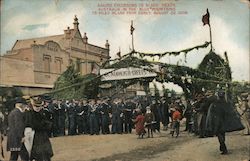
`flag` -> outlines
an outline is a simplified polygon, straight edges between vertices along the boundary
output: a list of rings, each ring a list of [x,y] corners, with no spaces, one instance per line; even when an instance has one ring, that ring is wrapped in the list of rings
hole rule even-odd
[[[121,58],[121,53],[120,50],[117,54],[118,57]]]
[[[119,52],[118,50],[117,55],[120,59],[121,57],[121,53],[120,48],[119,46]]]
[[[202,18],[203,26],[207,24],[210,26],[210,19],[209,21],[210,15],[208,10],[207,8],[207,13],[205,15],[204,14]]]
[[[133,32],[135,29],[133,26],[133,21],[131,21],[131,27],[130,28],[131,34],[132,36]]]

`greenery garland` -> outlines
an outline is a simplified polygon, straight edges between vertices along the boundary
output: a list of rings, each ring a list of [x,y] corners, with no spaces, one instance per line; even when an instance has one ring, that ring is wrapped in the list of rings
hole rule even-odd
[[[204,44],[195,46],[195,47],[185,49],[178,51],[174,51],[159,53],[147,53],[136,51],[134,50],[118,58],[113,59],[109,60],[107,60],[107,61],[103,63],[103,67],[105,67],[109,64],[113,62],[117,63],[118,62],[127,57],[132,57],[130,56],[138,55],[142,58],[146,57],[147,56],[153,57],[158,56],[160,58],[164,57],[166,55],[172,55],[177,56],[181,54],[182,53],[186,54],[185,55],[185,59],[187,54],[187,53],[195,49],[205,48],[209,46],[210,43],[211,45],[211,42],[205,42]]]
[[[115,69],[110,72],[105,74],[105,75],[110,73],[121,68],[133,67],[136,68],[146,68],[143,70],[146,70],[157,73],[156,80],[160,82],[172,82],[180,86],[183,90],[186,96],[190,97],[194,93],[201,92],[203,88],[208,89],[215,89],[218,84],[232,84],[231,79],[231,72],[226,54],[226,61],[216,54],[211,51],[207,54],[197,69],[190,68],[190,67],[157,62],[151,62],[143,58],[149,56],[153,57],[155,56],[162,57],[166,55],[178,55],[181,53],[185,53],[185,57],[188,52],[189,52],[195,49],[204,48],[208,46],[211,42],[205,42],[205,44],[182,50],[175,52],[153,53],[144,53],[135,51],[131,51],[130,53],[126,54],[119,58],[111,60],[109,60],[103,64],[102,64],[101,68],[110,68]],[[89,79],[81,79],[75,82],[68,86],[64,86],[61,88],[55,88],[54,93],[60,92],[70,88],[76,87],[86,92],[86,84],[95,87],[100,87],[99,89],[103,90],[110,89],[114,89],[119,83],[119,87],[125,88],[129,86],[138,82],[142,82],[143,86],[147,84],[155,78],[144,78],[127,80],[109,81],[101,82],[100,79],[103,75],[98,75],[93,78]],[[222,69],[213,70],[217,66],[221,67],[222,63],[226,69],[226,73],[224,77],[219,76],[214,72],[210,71],[219,71]],[[154,64],[157,64],[161,67],[161,71],[156,71],[152,68]],[[103,88],[99,85],[110,83],[110,87]],[[211,66],[207,63],[212,59],[215,65]],[[60,80],[58,80],[57,84],[60,84]],[[85,86],[84,88],[81,86]]]
[[[160,59],[166,55],[172,55],[177,56],[181,54],[182,53],[186,54],[185,55],[185,57],[187,53],[195,49],[205,48],[208,47],[211,42],[205,42],[204,44],[195,46],[195,47],[185,49],[178,51],[165,52],[161,53],[147,53],[135,51],[132,53],[137,54],[139,54],[141,58],[142,58],[146,56],[148,56],[153,57],[158,56],[159,58]]]

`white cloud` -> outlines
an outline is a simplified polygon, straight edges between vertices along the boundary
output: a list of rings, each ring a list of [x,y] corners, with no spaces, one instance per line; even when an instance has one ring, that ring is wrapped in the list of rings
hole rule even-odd
[[[224,59],[224,52],[226,51],[228,55],[230,65],[232,69],[232,75],[234,80],[249,80],[249,49],[240,48],[237,41],[231,38],[232,33],[238,31],[232,31],[229,25],[226,24],[221,18],[217,17],[213,17],[211,21],[212,33],[213,48],[215,49],[215,53],[220,54]],[[208,25],[203,27],[201,23],[197,23],[193,25],[193,26],[189,36],[186,38],[177,42],[174,42],[170,45],[177,50],[183,49],[204,43],[206,41],[210,41],[209,33],[209,29]],[[189,66],[196,67],[201,62],[205,55],[209,52],[210,48],[205,49],[195,50],[193,52],[187,55],[187,64],[185,64]],[[183,55],[175,58],[171,56],[171,63],[176,63],[179,59],[183,59]],[[163,59],[163,61],[168,61],[168,57],[167,59]]]
[[[79,20],[84,20],[85,18],[85,10],[81,8],[83,7],[77,3],[72,3],[71,5],[67,5],[69,6],[63,10],[59,10],[56,5],[45,6],[45,7],[40,9],[39,11],[34,14],[17,14],[14,16],[9,18],[7,22],[4,24],[2,24],[2,28],[1,37],[4,46],[1,45],[1,53],[5,52],[7,50],[11,49],[11,48],[15,41],[11,42],[7,42],[14,39],[12,38],[15,38],[15,40],[22,39],[37,37],[41,37],[60,34],[63,34],[63,30],[67,28],[67,26],[73,27],[73,21],[74,15],[77,15]],[[26,25],[30,25],[41,24],[47,24],[47,26],[45,27],[38,28],[34,30],[28,31],[30,30],[23,30],[23,29]],[[8,37],[8,39],[2,39],[5,38]]]
[[[131,20],[135,21],[134,22],[135,31],[134,42],[136,48],[140,48],[143,49],[145,48],[145,44],[140,37],[137,36],[137,32],[139,31],[139,25],[145,23],[145,22],[150,23],[152,23],[158,19],[160,17],[154,16],[141,16],[135,15],[131,16],[116,16],[110,17],[112,16],[106,16],[108,17],[102,16],[103,20],[108,19],[106,20],[111,22],[109,28],[105,28],[106,33],[105,37],[109,39],[110,45],[111,57],[113,58],[117,57],[116,53],[118,52],[120,46],[122,55],[130,52],[129,48],[133,49],[132,48],[131,38],[130,31]],[[97,44],[103,44],[104,40],[97,37],[89,37],[91,41],[95,42]],[[154,45],[150,45],[151,47],[155,47]]]
[[[32,38],[32,34],[37,35],[44,36],[49,35],[62,34],[64,29],[66,29],[69,25],[72,29],[74,15],[78,15],[78,19],[84,19],[85,11],[78,5],[74,3],[70,5],[62,11],[58,11],[57,7],[54,5],[46,6],[39,11],[39,15],[43,15],[41,17],[37,17],[37,13],[36,15],[28,14],[19,14],[11,18],[10,19],[7,23],[3,25],[3,31],[7,33],[5,34],[19,35],[19,34],[23,35],[27,35]],[[40,28],[36,30],[32,31],[27,31],[22,29],[24,26],[32,24],[42,24],[40,23],[48,24],[48,26],[43,28]]]
[[[237,43],[235,39],[234,41],[230,35],[234,32],[238,32],[237,31],[233,31],[223,20],[215,16],[214,20],[213,29],[212,29],[214,34],[213,35],[214,47],[218,52],[220,55],[224,55],[225,50],[226,51],[228,55],[229,60],[232,70],[232,75],[234,79],[239,80],[249,80],[249,49],[243,48],[238,45],[239,41]]]

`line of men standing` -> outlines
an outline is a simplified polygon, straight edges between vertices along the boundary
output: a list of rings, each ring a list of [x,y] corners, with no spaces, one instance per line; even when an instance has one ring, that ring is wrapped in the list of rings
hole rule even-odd
[[[132,119],[135,119],[137,115],[136,109],[141,109],[142,113],[146,113],[146,107],[150,105],[155,116],[156,125],[155,129],[160,132],[160,121],[164,126],[166,130],[169,123],[169,119],[170,115],[168,107],[169,102],[164,99],[161,100],[161,102],[154,101],[144,98],[140,100],[115,98],[112,102],[109,98],[103,98],[101,99],[95,99],[70,100],[45,100],[44,110],[48,119],[53,123],[52,129],[49,132],[49,136],[54,137],[66,135],[71,135],[88,134],[92,135],[95,134],[97,135],[101,133],[104,134],[114,134],[131,133],[134,126]]]
[[[57,136],[82,134],[99,134],[101,130],[101,134],[118,133],[123,133],[121,132],[131,133],[132,129],[132,112],[135,107],[131,105],[131,102],[126,101],[126,104],[119,99],[115,99],[112,104],[108,99],[104,98],[105,99],[98,99],[96,100],[92,99],[88,100],[84,99],[80,101],[73,100],[71,101],[65,100],[67,101],[46,100],[45,107],[44,109],[47,113],[48,118],[53,122],[53,126],[50,132],[50,136],[56,137]],[[109,125],[112,123],[112,130],[110,131]]]

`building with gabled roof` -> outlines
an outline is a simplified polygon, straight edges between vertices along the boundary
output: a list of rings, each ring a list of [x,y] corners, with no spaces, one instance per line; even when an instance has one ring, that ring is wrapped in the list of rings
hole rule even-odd
[[[88,43],[88,38],[86,33],[82,36],[78,26],[79,26],[78,18],[75,16],[73,24],[73,28],[68,27],[63,34],[44,37],[33,38],[21,40],[17,40],[11,50],[4,55],[0,57],[0,85],[5,85],[19,87],[25,95],[34,95],[44,93],[52,89],[54,83],[61,73],[65,71],[69,65],[73,63],[78,71],[83,75],[91,73],[95,65],[87,62],[95,62],[100,64],[110,58],[109,53],[109,45],[108,40],[104,43],[104,47],[102,47]]]

